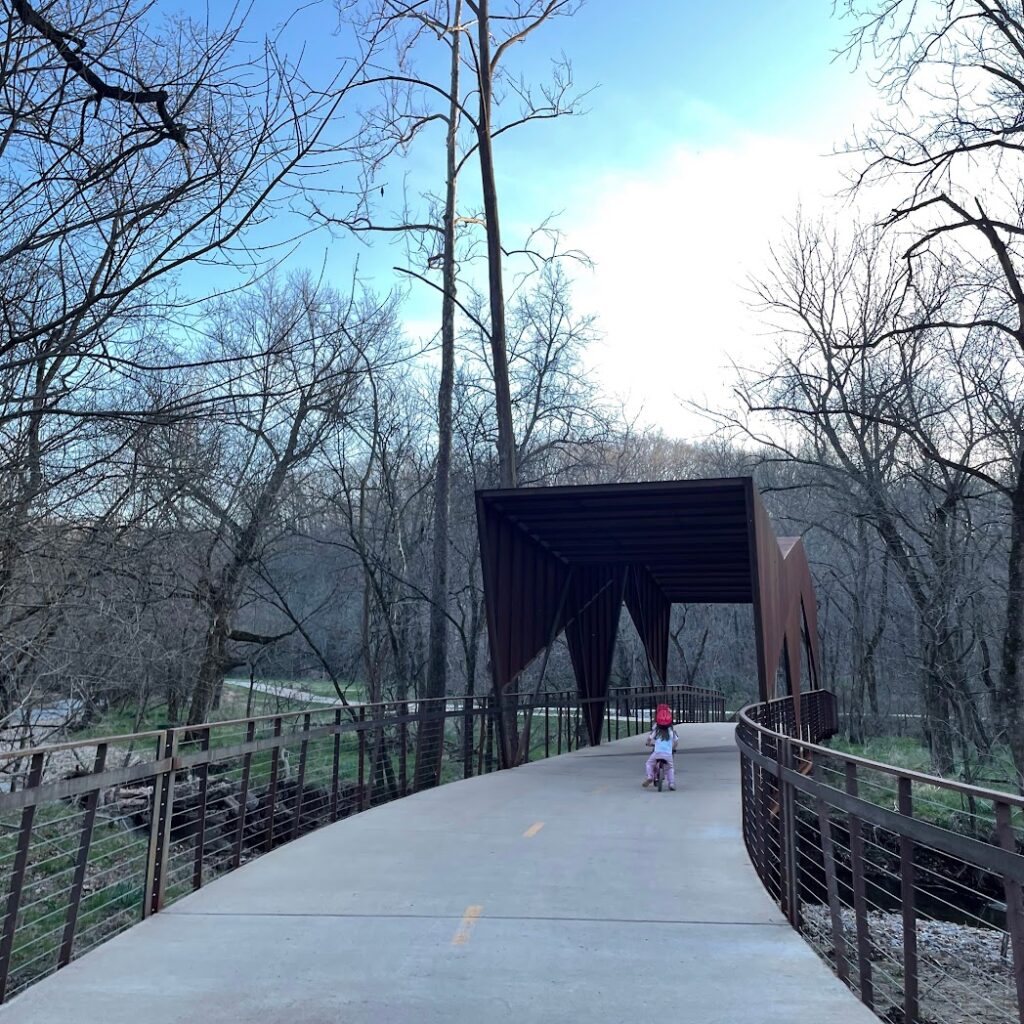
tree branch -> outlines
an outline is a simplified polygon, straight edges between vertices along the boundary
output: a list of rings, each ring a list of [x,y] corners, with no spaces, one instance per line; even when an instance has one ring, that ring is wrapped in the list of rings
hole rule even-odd
[[[185,126],[172,117],[167,109],[168,93],[162,89],[129,90],[106,82],[87,66],[76,51],[83,51],[85,46],[84,40],[62,32],[40,14],[25,0],[12,0],[14,9],[20,19],[25,25],[38,31],[57,51],[70,70],[94,90],[97,107],[102,98],[137,106],[153,105],[165,130],[160,136],[171,139],[184,149],[188,148]]]

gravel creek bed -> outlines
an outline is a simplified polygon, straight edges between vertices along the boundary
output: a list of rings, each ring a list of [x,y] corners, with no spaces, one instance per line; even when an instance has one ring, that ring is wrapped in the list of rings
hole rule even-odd
[[[1018,1017],[1010,951],[1003,948],[1004,932],[935,920],[919,920],[917,930],[921,1024],[1009,1024]],[[902,1024],[902,962],[903,934],[902,919],[899,913],[869,912],[868,917],[876,1014],[893,1024]],[[829,908],[818,905],[802,906],[804,938],[835,968]],[[856,937],[854,912],[843,908],[842,917],[851,975],[856,979]]]

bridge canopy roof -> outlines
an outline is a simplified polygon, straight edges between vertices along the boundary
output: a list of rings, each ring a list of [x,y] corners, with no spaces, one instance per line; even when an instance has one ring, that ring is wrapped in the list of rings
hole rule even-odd
[[[643,566],[669,603],[750,603],[753,599],[751,572],[751,546],[753,539],[748,512],[748,478],[730,478],[482,491],[479,496],[486,517],[501,516],[565,564]]]

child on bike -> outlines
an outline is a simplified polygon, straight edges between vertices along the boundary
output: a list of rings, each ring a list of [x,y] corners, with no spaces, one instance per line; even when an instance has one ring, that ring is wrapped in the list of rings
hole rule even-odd
[[[655,765],[657,761],[665,762],[670,792],[675,790],[673,753],[677,747],[678,735],[672,727],[672,712],[667,704],[659,704],[656,710],[655,725],[647,737],[646,746],[654,748],[646,763],[646,777],[642,784],[645,789],[653,784]]]

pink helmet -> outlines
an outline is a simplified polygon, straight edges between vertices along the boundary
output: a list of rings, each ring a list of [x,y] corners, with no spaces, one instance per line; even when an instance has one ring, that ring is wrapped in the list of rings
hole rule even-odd
[[[671,726],[673,719],[671,708],[666,704],[663,703],[658,705],[656,710],[655,721],[658,726]]]

